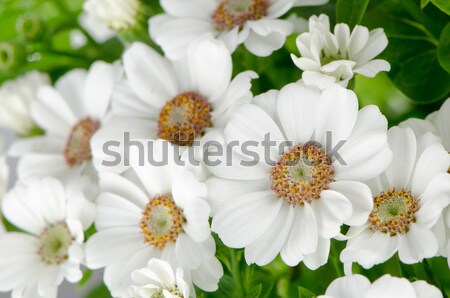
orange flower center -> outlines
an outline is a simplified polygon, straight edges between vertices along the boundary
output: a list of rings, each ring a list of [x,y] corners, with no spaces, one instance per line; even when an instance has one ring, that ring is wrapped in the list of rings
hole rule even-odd
[[[90,143],[91,138],[100,127],[100,123],[90,118],[85,118],[77,123],[72,129],[68,138],[64,152],[65,159],[68,166],[71,167],[77,166],[82,164],[83,162],[92,158]]]
[[[270,4],[268,0],[222,0],[217,7],[214,13],[213,12],[212,18],[216,26],[219,31],[229,30],[237,26],[242,28],[244,24],[248,21],[254,20],[258,20],[266,16]]]

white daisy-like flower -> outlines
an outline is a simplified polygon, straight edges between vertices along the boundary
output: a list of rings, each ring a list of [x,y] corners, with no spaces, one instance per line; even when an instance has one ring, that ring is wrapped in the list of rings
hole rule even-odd
[[[221,0],[162,0],[161,4],[165,12],[150,19],[150,33],[154,41],[162,47],[167,56],[171,59],[178,59],[183,56],[189,43],[201,36],[207,34],[212,34],[218,39],[224,41],[230,51],[234,52],[238,45],[243,43],[248,50],[258,56],[268,56],[274,51],[282,47],[288,35],[292,33],[293,27],[292,23],[286,20],[278,19],[294,6],[313,5],[320,5],[329,1],[325,0]]]
[[[38,88],[51,84],[49,75],[35,71],[31,71],[22,76],[10,81],[5,82],[0,88],[0,127],[11,129],[16,133],[20,135],[28,135],[37,127],[31,116],[30,109],[30,105],[37,100],[36,96]]]
[[[387,61],[380,59],[373,59],[377,56],[386,48],[388,41],[383,29],[380,28],[369,31],[366,27],[357,25],[351,33],[348,24],[337,24],[334,29],[334,34],[330,30],[330,23],[327,15],[322,14],[319,17],[315,16],[310,17],[309,22],[309,31],[298,36],[296,42],[301,57],[291,56],[295,65],[303,71],[302,78],[305,84],[325,88],[332,84],[337,83],[345,87],[355,74],[359,74],[368,77],[373,77],[381,71],[390,71],[390,65]]]
[[[58,285],[65,279],[73,283],[79,281],[82,276],[80,265],[84,256],[82,245],[84,238],[84,231],[91,225],[95,211],[93,204],[86,199],[82,191],[84,185],[77,181],[69,186],[65,186],[57,179],[48,177],[44,178],[34,177],[20,183],[4,197],[2,208],[5,218],[26,233],[13,232],[0,235],[0,265],[2,269],[0,276],[0,291],[12,291],[12,297],[33,298],[37,297],[56,298]]]
[[[400,127],[411,127],[418,138],[427,133],[427,132],[431,132],[440,139],[446,151],[450,153],[450,120],[448,116],[450,113],[450,98],[447,99],[439,110],[428,115],[425,120],[415,118],[411,118],[399,124]],[[446,257],[450,268],[450,207],[447,207],[443,212],[442,216],[433,228],[433,230],[438,238],[440,243],[440,249],[439,254]],[[447,172],[450,173],[450,164]]]
[[[1,136],[0,139],[0,202],[1,202],[6,192],[8,187],[9,175],[9,167],[6,160],[4,141],[4,140]],[[2,216],[0,211],[0,233],[4,233],[5,229],[2,222],[1,221]]]
[[[61,177],[83,171],[87,173],[95,173],[92,166],[90,139],[101,126],[105,118],[118,74],[118,66],[96,61],[88,71],[78,69],[71,71],[56,82],[55,88],[48,86],[40,88],[37,95],[38,99],[32,104],[31,113],[35,123],[45,131],[44,135],[18,141],[10,148],[10,155],[21,157],[18,167],[18,177],[27,177],[32,175]]]
[[[249,71],[238,74],[232,81],[232,61],[229,51],[222,42],[208,38],[191,45],[185,58],[177,62],[173,62],[161,56],[147,45],[140,43],[133,44],[124,54],[124,68],[128,81],[118,87],[113,99],[112,106],[113,121],[109,121],[99,132],[93,140],[93,153],[95,165],[99,168],[103,168],[103,162],[113,159],[103,149],[104,144],[109,141],[114,140],[120,143],[115,150],[120,151],[122,156],[121,163],[117,168],[118,172],[125,163],[124,148],[124,133],[129,133],[131,139],[164,139],[184,148],[191,147],[196,141],[201,142],[207,139],[211,139],[216,132],[222,129],[238,106],[250,102],[252,97],[250,80],[258,76],[253,72]],[[105,167],[111,171],[114,167]],[[194,150],[201,147],[195,145]]]
[[[176,163],[176,153],[173,146],[166,141],[158,140],[149,144],[141,140],[146,147],[144,152],[151,152],[155,161],[168,160],[167,165],[155,166],[147,162],[140,167],[139,152],[131,151],[131,169],[122,176],[109,172],[100,173],[100,184],[103,192],[97,200],[97,213],[95,222],[98,232],[89,239],[86,250],[88,266],[93,269],[105,267],[104,281],[114,297],[128,297],[128,288],[132,283],[130,275],[133,271],[144,267],[151,258],[158,258],[169,262],[173,268],[183,268],[186,280],[190,285],[194,284],[205,291],[215,291],[218,287],[218,282],[223,274],[222,266],[215,256],[215,243],[211,235],[209,220],[210,208],[206,200],[206,186],[195,179],[192,173],[186,171],[184,167]]]
[[[431,230],[441,215],[443,209],[450,203],[450,176],[447,172],[450,157],[441,144],[431,137],[431,133],[418,138],[414,134],[410,128],[393,127],[388,132],[388,141],[393,153],[393,159],[386,171],[368,183],[372,190],[374,206],[366,223],[358,227],[351,227],[348,233],[350,238],[345,249],[341,252],[341,261],[345,263],[350,262],[356,262],[366,268],[386,261],[397,252],[401,261],[407,264],[417,263],[424,259],[436,256],[438,249],[438,240]]]
[[[391,153],[387,145],[387,121],[376,106],[368,106],[359,111],[356,95],[351,91],[335,85],[321,92],[316,88],[297,83],[285,86],[280,92],[274,91],[255,97],[254,103],[242,106],[231,119],[224,131],[224,146],[239,142],[239,146],[232,146],[232,162],[208,169],[217,176],[207,180],[209,200],[213,206],[213,217],[212,228],[227,246],[234,248],[245,248],[245,258],[249,264],[265,265],[272,261],[279,253],[286,264],[294,266],[303,261],[308,268],[315,269],[327,262],[331,238],[339,235],[341,224],[359,225],[366,221],[373,205],[370,190],[362,181],[370,179],[381,173],[391,161]],[[265,148],[261,145],[268,133],[276,147]],[[249,165],[255,160],[255,165]]]
[[[83,8],[87,15],[92,21],[105,24],[114,31],[119,32],[126,31],[134,27],[138,21],[138,17],[142,3],[138,0],[129,0],[125,1],[121,0],[88,0],[84,3]]]
[[[158,259],[151,259],[145,268],[134,271],[131,276],[132,280],[136,284],[130,288],[130,294],[132,298],[189,298],[190,289],[184,278],[184,273],[182,268],[177,268],[176,275],[169,263]]]
[[[424,281],[416,281],[412,283],[405,278],[394,277],[390,275],[384,275],[372,283],[364,276],[356,274],[339,278],[333,281],[327,288],[325,295],[318,296],[318,298],[393,298],[442,298],[443,296],[439,289],[433,285],[431,285]]]

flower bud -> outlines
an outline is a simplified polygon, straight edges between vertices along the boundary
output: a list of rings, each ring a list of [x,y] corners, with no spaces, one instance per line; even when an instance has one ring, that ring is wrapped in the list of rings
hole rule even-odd
[[[26,63],[26,52],[24,46],[8,42],[2,42],[0,45],[0,71],[4,71],[6,72],[11,71],[18,68]]]
[[[33,41],[37,40],[42,37],[45,31],[44,24],[40,18],[36,15],[24,15],[19,18],[16,23],[16,30],[19,36],[24,40],[29,41]]]

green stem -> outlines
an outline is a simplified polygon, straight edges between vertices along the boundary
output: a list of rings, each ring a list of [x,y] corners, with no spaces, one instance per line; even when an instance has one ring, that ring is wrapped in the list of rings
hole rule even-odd
[[[330,255],[331,262],[336,273],[338,277],[340,277],[344,276],[344,274],[342,264],[339,259],[339,257],[340,253],[336,243],[332,243],[331,248],[331,257]]]
[[[231,249],[230,251],[231,267],[231,273],[235,282],[235,283],[238,287],[237,288],[239,294],[238,297],[244,297],[245,295],[244,287],[243,286],[241,272],[238,260],[237,259],[237,254],[235,250]]]

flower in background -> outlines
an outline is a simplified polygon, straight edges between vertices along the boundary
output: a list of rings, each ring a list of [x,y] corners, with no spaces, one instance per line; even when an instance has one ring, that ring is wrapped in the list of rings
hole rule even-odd
[[[18,167],[18,174],[20,178],[36,175],[43,176],[54,176],[60,178],[73,174],[83,172],[95,174],[91,160],[92,156],[90,142],[91,138],[101,126],[106,116],[119,71],[117,66],[101,62],[95,62],[88,71],[78,69],[70,71],[56,82],[55,88],[49,86],[41,87],[37,93],[37,100],[32,104],[31,113],[35,123],[45,131],[44,135],[18,141],[12,145],[9,153],[14,156],[21,156]]]
[[[26,233],[12,232],[0,235],[0,264],[2,271],[0,278],[0,291],[13,291],[12,297],[31,297],[56,298],[58,285],[65,279],[73,283],[78,282],[82,276],[80,265],[84,257],[83,248],[84,232],[92,223],[95,211],[93,204],[86,199],[81,188],[65,186],[58,180],[49,177],[45,178],[32,178],[21,182],[5,196],[2,206],[4,216],[11,223]]]
[[[384,172],[373,180],[367,182],[371,188],[373,196],[374,207],[367,221],[359,227],[351,227],[348,233],[349,238],[346,248],[341,252],[341,262],[357,262],[365,268],[369,268],[376,264],[385,262],[397,252],[401,261],[407,264],[412,264],[437,255],[439,246],[437,238],[431,230],[441,216],[443,209],[450,203],[450,176],[447,172],[450,161],[450,157],[441,144],[428,133],[417,139],[410,128],[393,127],[388,132],[388,139],[389,145],[393,151],[393,161]]]
[[[36,129],[36,125],[31,116],[30,105],[37,100],[37,90],[43,86],[50,85],[50,77],[46,74],[35,71],[31,71],[22,76],[10,81],[5,82],[0,87],[0,127],[10,129],[19,135],[26,136],[32,133]]]
[[[183,56],[189,43],[200,36],[207,34],[212,34],[218,39],[224,41],[230,51],[234,52],[238,45],[243,43],[248,50],[258,56],[268,56],[274,51],[282,47],[287,36],[292,33],[293,27],[290,21],[278,19],[296,5],[320,5],[328,1],[290,0],[223,0],[219,1],[203,0],[162,0],[161,4],[165,12],[150,19],[150,33],[154,41],[162,47],[166,55],[171,59],[178,59]]]
[[[296,41],[300,56],[291,55],[295,65],[303,71],[302,78],[305,84],[325,88],[333,83],[337,83],[345,87],[355,74],[359,74],[368,77],[373,77],[381,71],[390,71],[390,65],[387,61],[380,59],[373,59],[378,55],[386,48],[388,41],[383,29],[379,28],[369,31],[366,27],[357,25],[351,33],[348,24],[337,24],[334,29],[334,34],[330,30],[329,17],[323,14],[318,17],[314,16],[310,17],[309,22],[309,31],[298,36]]]
[[[218,233],[225,245],[234,248],[245,248],[245,261],[262,266],[271,262],[279,253],[284,262],[290,266],[295,266],[302,261],[309,269],[315,269],[327,262],[330,248],[330,239],[339,235],[341,225],[360,225],[366,221],[373,206],[370,190],[363,182],[380,174],[390,162],[392,153],[387,145],[387,120],[375,106],[367,106],[358,112],[358,101],[354,92],[335,85],[322,92],[314,87],[296,83],[285,86],[280,92],[274,91],[255,97],[253,104],[244,105],[236,111],[224,130],[225,144],[255,142],[255,147],[248,149],[258,156],[256,165],[244,165],[254,157],[246,154],[243,147],[233,147],[231,164],[208,168],[216,176],[207,180],[208,198],[213,206],[212,230]],[[277,147],[264,146],[267,134]],[[269,156],[272,162],[266,161]]]
[[[397,298],[401,297],[410,298],[442,298],[443,296],[438,288],[423,281],[417,281],[411,282],[404,278],[400,278],[389,275],[384,275],[372,283],[364,276],[356,274],[338,278],[329,285],[326,291],[325,295],[318,296],[318,298],[377,298],[381,297],[386,298]]]
[[[132,298],[190,298],[189,294],[190,290],[188,285],[184,280],[183,274],[183,269],[177,268],[175,276],[174,272],[169,263],[158,259],[151,259],[145,268],[137,270],[132,273],[131,277],[135,285],[130,287],[130,294]]]
[[[411,118],[399,124],[399,126],[412,128],[418,139],[420,137],[428,132],[431,132],[440,139],[446,151],[450,154],[450,120],[448,115],[450,115],[450,97],[444,103],[440,109],[427,116],[425,120],[415,118]],[[446,257],[450,268],[450,207],[447,207],[443,212],[442,216],[433,228],[434,232],[438,238],[440,243],[440,249],[439,254]],[[450,163],[447,172],[450,173]]]
[[[120,33],[132,29],[137,23],[141,5],[140,0],[87,0],[83,6],[84,10],[91,21],[106,25],[113,30]]]
[[[124,69],[128,80],[120,85],[114,95],[112,103],[112,115],[114,119],[106,124],[93,139],[94,157],[94,162],[97,168],[103,168],[102,163],[111,159],[102,148],[107,141],[115,140],[121,144],[119,150],[124,150],[124,133],[129,133],[131,139],[164,139],[185,149],[191,147],[196,142],[215,138],[215,134],[223,128],[234,111],[242,104],[250,102],[252,97],[250,81],[258,76],[253,72],[249,71],[239,73],[232,81],[232,60],[229,52],[223,43],[209,37],[190,46],[186,57],[179,61],[173,62],[161,56],[147,45],[140,43],[134,43],[124,54]],[[123,170],[126,155],[122,154],[122,164],[117,167],[117,171]],[[201,156],[196,154],[196,160],[200,162]],[[108,167],[104,170],[112,171],[114,167]],[[195,150],[200,147],[196,145]]]
[[[131,273],[135,270],[145,267],[149,260],[156,258],[169,262],[172,268],[183,268],[188,285],[194,284],[205,291],[217,291],[219,280],[223,274],[222,266],[215,256],[215,242],[211,235],[209,220],[210,208],[206,200],[206,186],[195,179],[193,174],[177,163],[177,154],[171,144],[165,141],[160,140],[152,142],[153,148],[145,141],[140,142],[145,146],[144,152],[152,152],[153,161],[168,160],[167,165],[155,166],[141,160],[141,151],[131,151],[131,169],[122,176],[108,172],[100,172],[100,185],[103,192],[97,200],[97,212],[95,223],[98,232],[88,240],[86,248],[87,265],[93,269],[105,267],[104,281],[114,297],[129,297],[128,289],[132,284]]]

